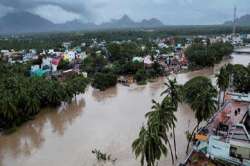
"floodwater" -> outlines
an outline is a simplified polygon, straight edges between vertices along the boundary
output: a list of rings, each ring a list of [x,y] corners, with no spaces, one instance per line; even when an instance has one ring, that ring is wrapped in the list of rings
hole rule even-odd
[[[131,145],[133,141],[137,136],[140,128],[145,122],[145,113],[149,111],[152,105],[150,100],[154,99],[158,101],[161,99],[160,95],[164,88],[164,84],[165,78],[158,78],[155,82],[142,86],[133,85],[129,87],[119,85],[104,92],[97,91],[89,87],[85,94],[77,96],[77,99],[73,101],[70,105],[64,105],[56,109],[46,109],[33,120],[28,122],[23,125],[13,134],[0,136],[0,166],[100,166],[104,165],[127,166],[139,166],[141,162],[137,161],[132,153]],[[178,120],[176,128],[176,134],[177,148],[179,160],[174,164],[176,165],[185,159],[185,148],[187,143],[185,131],[192,129],[195,123],[195,119],[193,113],[187,105],[181,104],[176,115]],[[200,75],[210,77],[215,84],[214,74],[218,72],[219,68],[230,61],[235,64],[236,63],[247,65],[250,61],[250,55],[239,55],[233,54],[233,59],[224,61],[220,64],[212,68],[175,75],[178,81],[181,85],[193,77]],[[110,155],[118,160],[114,163],[98,163],[91,151],[97,149]],[[171,165],[170,153],[167,158],[163,158],[159,163],[159,166]]]

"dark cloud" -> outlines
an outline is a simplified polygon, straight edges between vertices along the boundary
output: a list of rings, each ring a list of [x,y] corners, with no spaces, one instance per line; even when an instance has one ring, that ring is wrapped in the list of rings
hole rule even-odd
[[[82,15],[86,17],[92,17],[92,13],[88,10],[84,3],[83,3],[80,1],[73,1],[73,2],[70,0],[35,0],[1,0],[0,3],[1,4],[5,6],[10,7],[17,11],[29,11],[32,9],[45,5],[51,5],[60,7],[65,10],[69,12],[76,13]],[[52,10],[51,12],[53,12]]]
[[[64,18],[69,11],[68,17],[73,19],[72,13],[80,16],[84,20],[90,21],[101,22],[110,20],[112,18],[118,18],[125,14],[127,14],[136,20],[140,20],[144,18],[150,18],[154,17],[160,19],[167,24],[210,24],[219,23],[232,18],[233,8],[234,4],[238,6],[238,15],[243,15],[250,11],[249,0],[0,0],[0,8],[2,4],[6,7],[21,11],[27,11],[39,14],[42,6],[44,10],[41,15],[51,20],[55,19],[55,15],[60,16],[57,12],[61,11]],[[52,6],[62,9],[63,10],[50,10]],[[0,10],[0,16],[7,12]],[[48,10],[49,14],[45,14]]]

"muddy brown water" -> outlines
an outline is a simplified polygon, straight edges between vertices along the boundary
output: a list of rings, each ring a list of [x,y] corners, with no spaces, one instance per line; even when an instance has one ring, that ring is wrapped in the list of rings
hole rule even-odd
[[[139,166],[140,162],[134,158],[131,148],[131,144],[138,134],[139,129],[145,122],[145,113],[150,111],[152,98],[159,101],[161,99],[160,95],[164,88],[164,84],[165,78],[158,78],[155,82],[142,86],[133,85],[129,87],[119,85],[104,92],[100,92],[89,87],[85,94],[77,96],[77,99],[68,105],[63,105],[56,109],[46,109],[33,120],[28,122],[23,125],[13,134],[0,136],[0,166],[98,166],[102,165],[129,166]],[[185,149],[187,143],[185,131],[191,130],[195,123],[195,119],[193,113],[187,105],[181,103],[176,114],[178,120],[176,130],[177,149],[179,158],[175,165],[186,158]],[[239,55],[233,54],[233,59],[224,61],[220,64],[212,68],[175,75],[178,81],[181,85],[193,77],[201,75],[211,78],[215,84],[214,74],[218,71],[220,67],[229,62],[235,64],[237,63],[247,65],[250,61],[250,55]],[[111,154],[113,158],[117,158],[116,163],[98,163],[91,151],[96,148]],[[170,153],[167,158],[162,158],[158,166],[171,165]]]

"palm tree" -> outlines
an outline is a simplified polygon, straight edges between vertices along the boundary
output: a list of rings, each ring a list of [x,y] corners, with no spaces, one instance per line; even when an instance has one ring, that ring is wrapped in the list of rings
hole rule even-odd
[[[220,90],[219,89],[218,104],[218,108],[220,108],[220,104],[221,94],[222,90],[224,92],[223,96],[223,100],[222,104],[224,104],[225,93],[227,88],[228,88],[229,84],[229,78],[230,78],[229,74],[226,69],[227,68],[223,67],[220,69],[220,73],[216,75],[217,79],[217,86],[218,86]]]
[[[154,129],[158,130],[159,137],[165,141],[165,144],[168,144],[170,152],[171,152],[172,163],[174,164],[174,160],[172,148],[167,132],[171,129],[174,122],[175,120],[176,122],[176,117],[174,116],[173,111],[174,107],[163,102],[160,104],[153,100],[153,102],[152,111],[147,113],[146,116],[148,119],[148,126],[149,126]],[[168,101],[170,101],[169,99]]]
[[[161,95],[167,94],[165,98],[169,96],[171,100],[171,102],[174,106],[176,108],[172,111],[177,112],[178,107],[178,103],[182,101],[181,98],[180,91],[180,87],[177,83],[176,79],[172,80],[169,79],[167,84],[166,82],[165,84],[167,88],[165,91],[163,91]],[[172,129],[174,144],[175,156],[176,160],[178,158],[177,155],[176,144],[175,129],[175,125],[173,122]]]
[[[234,74],[234,65],[233,65],[229,63],[229,64],[226,65],[225,68],[229,76],[229,87],[231,87],[233,83],[233,79],[234,75],[233,72]]]
[[[25,108],[26,112],[27,110],[29,115],[33,115],[39,112],[40,104],[40,103],[37,97],[33,96],[34,97],[29,97],[26,104]]]
[[[170,80],[169,78],[167,83],[164,84],[166,85],[167,89],[162,92],[161,95],[167,94],[165,95],[168,96],[171,98],[171,101],[177,109],[178,105],[178,101],[179,102],[183,101],[181,100],[180,89],[180,85],[178,85],[176,79]]]
[[[15,118],[17,117],[18,113],[17,106],[16,108],[15,99],[10,95],[12,94],[4,93],[0,98],[0,117],[4,117],[2,118],[6,121],[7,125],[9,125],[8,127],[12,126],[11,125],[16,123]]]
[[[194,111],[197,122],[196,126],[194,128],[188,141],[187,150],[186,148],[186,153],[188,153],[190,143],[193,138],[196,129],[198,129],[201,122],[205,120],[209,119],[216,110],[216,106],[217,102],[215,99],[217,95],[217,91],[216,90],[212,85],[211,81],[208,78],[200,76],[201,77],[196,77],[192,79],[185,84],[185,99],[192,109]]]
[[[155,166],[156,161],[160,159],[163,153],[166,157],[167,153],[167,149],[162,141],[159,137],[157,132],[153,128],[147,127],[149,128],[146,128],[143,126],[140,131],[139,136],[132,144],[132,148],[134,153],[135,153],[136,158],[141,157],[140,162],[141,162],[141,166],[143,166],[146,160],[147,166]]]

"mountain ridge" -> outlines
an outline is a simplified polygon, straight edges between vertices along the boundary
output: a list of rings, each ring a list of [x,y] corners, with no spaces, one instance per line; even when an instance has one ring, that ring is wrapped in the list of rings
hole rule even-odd
[[[164,26],[164,24],[159,20],[155,18],[147,19],[145,19],[139,22],[136,22],[133,20],[127,15],[123,15],[121,18],[117,19],[112,19],[108,22],[104,22],[104,23],[98,25],[94,23],[83,23],[79,20],[75,20],[60,24],[56,24],[46,19],[41,17],[38,15],[27,12],[16,12],[14,13],[10,13],[0,18],[0,33],[18,33],[35,32],[39,32],[62,31],[70,31],[87,30],[110,29],[134,28],[154,28]]]
[[[11,13],[6,15],[0,19],[0,32],[6,32],[8,33],[17,31],[18,32],[26,32],[30,31],[32,32],[47,31],[51,29],[52,29],[54,24],[48,20],[45,19],[37,15],[29,13],[30,12],[14,12],[16,13]],[[33,26],[35,23],[36,27],[34,28]]]
[[[250,26],[250,14],[245,14],[247,15],[244,15],[236,19],[236,24],[242,26]],[[233,21],[227,21],[223,23],[225,24],[223,25],[233,25]]]

